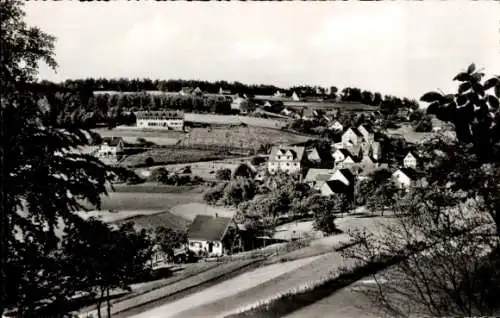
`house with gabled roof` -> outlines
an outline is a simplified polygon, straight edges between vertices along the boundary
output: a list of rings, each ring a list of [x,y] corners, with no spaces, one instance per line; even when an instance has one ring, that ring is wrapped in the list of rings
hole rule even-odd
[[[300,99],[296,92],[293,92],[292,96],[291,97],[293,101],[300,101]]]
[[[341,138],[343,144],[349,145],[347,144],[356,145],[360,144],[363,140],[363,135],[357,128],[351,127],[344,131]]]
[[[339,164],[339,163],[343,162],[349,158],[351,159],[349,160],[354,162],[354,158],[353,160],[352,155],[349,150],[344,148],[339,148],[341,149],[336,149],[332,154],[335,164]]]
[[[189,95],[193,92],[193,88],[191,87],[182,87],[182,88],[179,92],[179,93],[181,96],[185,96]]]
[[[401,188],[407,188],[407,189],[415,185],[417,180],[418,180],[418,174],[414,169],[404,167],[406,168],[401,168],[395,171],[392,175],[392,179],[395,184]]]
[[[403,162],[403,167],[408,168],[417,169],[418,163],[418,158],[416,154],[414,152],[410,151],[409,151],[407,155],[404,157]]]
[[[330,196],[341,193],[349,193],[352,189],[348,186],[347,186],[342,182],[338,180],[331,180],[324,182],[321,187],[320,190],[322,196]]]
[[[268,161],[268,171],[270,174],[274,174],[280,171],[290,174],[299,173],[301,172],[304,166],[305,152],[305,147],[301,146],[273,146]]]
[[[341,168],[343,169],[338,169],[334,172],[330,178],[330,181],[335,180],[342,182],[345,186],[350,187],[354,187],[355,180],[355,176],[350,170],[346,168]]]
[[[375,134],[371,127],[368,125],[364,125],[362,124],[358,126],[357,129],[361,134],[363,137],[364,141],[370,144],[374,141]]]
[[[308,171],[305,177],[304,176],[303,182],[307,184],[312,188],[318,190],[320,190],[323,185],[323,183],[329,180],[332,176],[335,171],[332,169],[320,169],[310,168],[312,169],[308,169]]]
[[[120,160],[123,153],[124,147],[124,143],[123,138],[119,137],[103,137],[102,142],[97,149],[94,155],[103,162],[107,164],[116,164]]]
[[[227,251],[229,246],[234,244],[233,240],[239,235],[232,237],[228,233],[238,233],[238,227],[232,218],[207,215],[197,215],[189,227],[187,237],[188,235],[188,248],[198,256],[215,257],[222,257]],[[241,245],[241,241],[237,243]]]

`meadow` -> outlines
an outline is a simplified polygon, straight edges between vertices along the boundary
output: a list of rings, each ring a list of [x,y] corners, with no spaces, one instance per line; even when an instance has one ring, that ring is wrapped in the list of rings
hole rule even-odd
[[[187,163],[201,161],[208,161],[236,157],[240,155],[230,153],[222,149],[210,149],[188,148],[181,147],[179,148],[164,148],[150,149],[144,152],[127,156],[120,162],[120,165],[127,167],[156,166],[170,164]]]
[[[185,113],[185,121],[189,122],[211,124],[236,125],[245,124],[250,126],[279,129],[288,123],[284,120],[265,118],[261,118],[248,116],[232,115],[203,114],[193,113]]]

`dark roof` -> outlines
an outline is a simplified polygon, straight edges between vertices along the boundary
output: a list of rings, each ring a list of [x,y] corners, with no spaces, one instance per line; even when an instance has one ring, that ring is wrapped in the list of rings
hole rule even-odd
[[[344,148],[336,149],[339,151],[346,157],[353,157],[353,156],[349,150]]]
[[[349,189],[349,187],[342,182],[338,180],[331,180],[326,182],[327,186],[332,190],[332,192],[338,193],[342,193],[348,191]]]
[[[180,110],[172,110],[168,111],[138,111],[134,113],[137,119],[145,119],[153,117],[160,117],[166,119],[183,119],[184,117],[184,112]]]
[[[363,136],[359,130],[355,127],[350,127],[347,129],[351,129],[357,136],[362,137],[363,137]]]
[[[349,180],[352,185],[354,181],[355,179],[355,178],[354,174],[351,172],[352,171],[346,168],[342,168],[344,169],[339,169],[340,172]]]
[[[188,238],[192,239],[196,239],[210,241],[221,241],[223,238],[229,225],[232,220],[231,218],[221,217],[215,217],[208,215],[197,215],[190,226],[188,232]]]
[[[104,137],[103,136],[102,141],[106,143],[110,146],[116,146],[120,143],[118,142],[123,142],[123,139],[120,137]]]
[[[418,178],[418,174],[414,169],[408,168],[400,168],[399,170],[401,171],[412,180],[416,180]]]

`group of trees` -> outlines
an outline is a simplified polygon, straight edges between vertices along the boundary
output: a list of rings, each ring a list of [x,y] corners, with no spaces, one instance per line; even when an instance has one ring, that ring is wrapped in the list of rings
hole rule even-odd
[[[152,170],[152,172],[148,179],[150,181],[168,185],[174,185],[178,186],[189,185],[195,185],[199,184],[203,182],[202,178],[198,176],[193,176],[189,173],[181,173],[169,171],[162,167]]]
[[[359,232],[352,236],[361,243],[347,252],[348,256],[370,261],[391,257],[398,257],[402,260],[387,270],[374,276],[377,283],[376,288],[366,291],[385,310],[391,315],[400,316],[416,315],[433,316],[498,316],[500,309],[497,297],[500,284],[500,244],[500,151],[500,114],[499,110],[500,86],[500,77],[496,76],[483,82],[484,73],[472,64],[454,78],[459,84],[457,93],[447,95],[436,92],[430,92],[422,96],[421,100],[430,104],[426,112],[454,125],[456,136],[440,136],[421,144],[423,169],[427,185],[423,187],[416,187],[392,201],[391,208],[395,212],[396,222],[377,235],[369,235]]]
[[[126,288],[137,275],[149,272],[152,243],[149,235],[143,231],[137,232],[129,223],[118,228],[112,228],[98,220],[82,218],[76,211],[84,211],[89,207],[100,209],[101,196],[106,194],[106,184],[114,176],[119,176],[123,171],[116,171],[93,156],[67,151],[76,148],[90,145],[98,136],[79,123],[69,125],[59,117],[66,107],[76,107],[76,102],[82,99],[81,92],[37,83],[38,64],[44,62],[54,69],[57,65],[54,59],[54,38],[37,28],[26,25],[21,1],[4,1],[0,3],[1,72],[1,153],[2,161],[1,178],[2,206],[0,236],[2,240],[0,255],[0,274],[2,289],[0,296],[0,315],[13,308],[19,317],[57,316],[69,308],[73,297],[77,297],[83,292],[96,297],[99,306],[114,288]]]

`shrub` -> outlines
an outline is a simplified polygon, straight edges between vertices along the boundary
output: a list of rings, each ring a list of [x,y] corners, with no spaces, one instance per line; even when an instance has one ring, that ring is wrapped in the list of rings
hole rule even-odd
[[[226,181],[231,179],[231,170],[227,168],[223,168],[216,171],[216,179],[221,180],[222,180]]]

